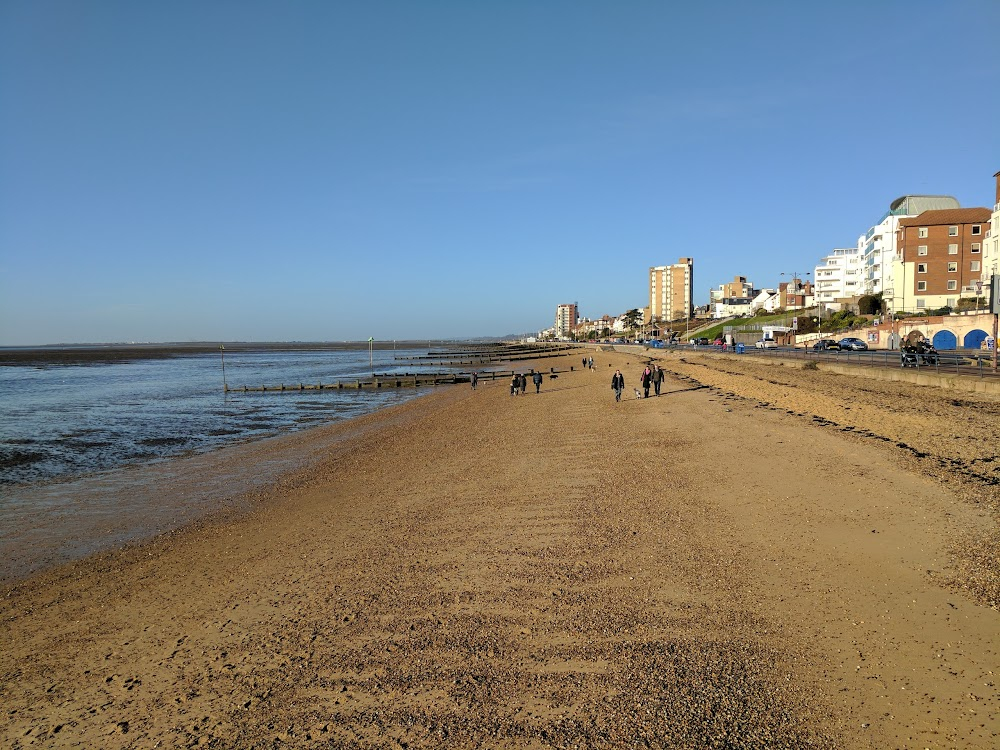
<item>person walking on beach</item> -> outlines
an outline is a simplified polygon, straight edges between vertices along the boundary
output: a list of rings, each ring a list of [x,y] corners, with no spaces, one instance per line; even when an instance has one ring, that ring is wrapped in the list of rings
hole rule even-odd
[[[527,379],[526,375],[522,373],[519,378],[519,387],[521,395],[526,394],[527,388]]]
[[[589,357],[588,360],[588,366],[590,370],[594,370],[594,366],[593,357]]]
[[[540,392],[540,386],[542,383],[543,378],[541,373],[539,371],[535,371],[532,376],[533,382],[536,388],[536,394]]]
[[[510,386],[510,395],[513,396],[518,395],[520,383],[520,379],[519,375],[513,373],[512,380]]]
[[[470,380],[472,389],[476,391],[478,379],[478,372],[474,371],[471,376]]]
[[[648,398],[650,385],[652,381],[652,373],[648,365],[646,366],[641,376],[641,383],[644,393],[644,398]]]
[[[620,402],[622,393],[624,389],[624,380],[623,375],[617,368],[612,379],[611,386],[615,393],[615,398],[617,402]]]
[[[660,395],[661,387],[664,377],[664,371],[658,365],[654,365],[653,381],[655,394],[657,397]]]

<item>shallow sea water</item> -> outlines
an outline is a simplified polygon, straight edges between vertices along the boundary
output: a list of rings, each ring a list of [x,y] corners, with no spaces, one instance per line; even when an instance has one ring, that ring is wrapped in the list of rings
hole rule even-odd
[[[0,367],[0,580],[11,580],[47,566],[164,531],[224,506],[250,490],[293,468],[302,454],[269,440],[302,429],[348,419],[417,397],[423,389],[290,391],[261,393],[223,393],[222,356],[195,355],[115,364]],[[383,373],[415,372],[418,368],[401,358],[426,354],[426,350],[376,351],[370,366],[368,350],[243,352],[225,355],[225,375],[229,388],[326,383]],[[233,450],[256,455],[251,472],[244,461],[226,461]]]

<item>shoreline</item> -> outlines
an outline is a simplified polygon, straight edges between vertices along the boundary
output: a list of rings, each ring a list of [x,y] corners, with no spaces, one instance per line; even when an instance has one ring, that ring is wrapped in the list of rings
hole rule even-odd
[[[250,494],[247,511],[217,516],[144,544],[70,564],[19,583],[1,600],[0,637],[14,645],[0,656],[0,698],[8,708],[0,722],[0,737],[16,749],[74,743],[123,749],[162,742],[245,747],[409,746],[709,745],[724,736],[729,747],[988,747],[1000,736],[1000,698],[987,673],[997,665],[998,614],[987,605],[991,578],[963,591],[956,581],[964,565],[953,551],[958,540],[996,537],[996,498],[969,494],[989,477],[927,478],[919,468],[941,451],[921,459],[892,442],[954,399],[900,384],[867,383],[859,389],[842,376],[649,352],[669,373],[661,398],[613,401],[609,373],[621,366],[630,393],[644,355],[595,352],[596,372],[576,371],[544,382],[541,393],[510,397],[504,383],[449,389],[339,425],[338,440],[323,444],[300,432],[301,468]],[[885,414],[877,396],[887,388],[920,396],[912,409]],[[924,431],[905,442],[925,453]],[[999,408],[984,395],[979,412]],[[935,433],[930,445],[953,446]]]
[[[322,447],[346,439],[341,433],[351,434],[354,423],[433,394],[430,389],[399,404],[389,404],[361,416],[287,430],[264,438],[247,438],[218,448],[136,464],[74,478],[51,480],[38,485],[14,485],[4,488],[18,504],[40,506],[10,520],[0,537],[0,588],[8,588],[35,575],[96,554],[113,554],[118,549],[150,543],[158,536],[183,531],[184,527],[221,515],[227,516],[251,505],[250,497],[257,497],[296,472],[308,467],[309,457]],[[50,506],[54,499],[71,498],[70,508],[53,515]]]

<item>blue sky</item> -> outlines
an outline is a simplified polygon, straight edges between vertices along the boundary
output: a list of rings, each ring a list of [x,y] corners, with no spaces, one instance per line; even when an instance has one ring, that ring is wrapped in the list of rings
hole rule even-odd
[[[834,247],[852,246],[895,197],[908,193],[951,194],[964,206],[992,206],[1000,155],[999,45],[1000,2],[586,2],[145,2],[2,0],[0,9],[0,345],[73,342],[455,338],[537,330],[552,325],[556,304],[577,301],[583,315],[617,314],[648,303],[647,267],[695,258],[696,303],[706,303],[709,289],[742,274],[759,286],[777,285],[780,273],[805,272]]]

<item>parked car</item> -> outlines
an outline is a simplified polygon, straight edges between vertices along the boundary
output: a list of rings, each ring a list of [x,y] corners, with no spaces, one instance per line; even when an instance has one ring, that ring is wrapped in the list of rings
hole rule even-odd
[[[813,351],[824,351],[828,350],[839,351],[841,348],[837,341],[830,339],[825,339],[823,340],[819,340],[814,343],[812,347]]]
[[[694,345],[708,345],[710,342],[707,337],[699,337],[691,340]]]
[[[758,349],[766,349],[777,348],[777,343],[772,339],[762,339],[755,342],[755,347]]]
[[[863,340],[856,338],[849,338],[842,338],[838,343],[841,350],[850,350],[861,351],[868,350],[868,345]]]

